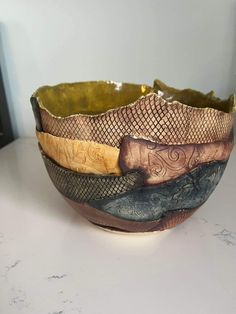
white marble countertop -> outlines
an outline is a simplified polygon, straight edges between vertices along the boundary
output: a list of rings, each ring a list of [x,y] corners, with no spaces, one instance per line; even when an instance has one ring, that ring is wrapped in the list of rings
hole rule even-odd
[[[0,150],[0,314],[73,314],[77,313],[88,314],[146,314],[150,313],[179,314],[236,314],[236,150],[232,155],[222,180],[206,204],[184,223],[174,229],[145,236],[123,235],[106,232],[88,223],[67,205],[51,183],[40,156],[35,139],[20,139]]]

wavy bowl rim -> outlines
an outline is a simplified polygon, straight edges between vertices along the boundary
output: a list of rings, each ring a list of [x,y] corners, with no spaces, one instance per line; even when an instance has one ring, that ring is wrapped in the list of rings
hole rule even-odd
[[[120,110],[124,108],[128,108],[133,107],[139,102],[144,99],[157,96],[160,100],[160,102],[164,102],[168,104],[168,106],[180,105],[184,108],[186,108],[198,111],[204,111],[217,112],[223,114],[232,115],[236,110],[236,94],[231,94],[228,98],[232,103],[231,110],[228,112],[210,107],[199,108],[195,106],[191,106],[176,100],[169,101],[163,97],[164,93],[160,89],[156,92],[154,89],[154,85],[156,81],[161,82],[159,79],[155,79],[152,87],[147,84],[143,84],[124,82],[120,82],[109,80],[105,80],[85,81],[75,82],[61,83],[54,85],[44,85],[38,88],[32,95],[30,99],[32,103],[32,99],[36,99],[38,104],[39,108],[44,110],[52,117],[58,119],[64,119],[76,117],[101,117],[109,113]],[[126,105],[123,105],[116,108],[112,108],[105,111],[101,113],[95,114],[91,114],[79,113],[63,116],[55,115],[48,110],[41,101],[40,97],[36,95],[40,89],[45,87],[54,88],[61,86],[68,85],[81,84],[85,84],[88,83],[95,83],[93,84],[99,83],[123,85],[144,86],[149,88],[153,91],[139,97],[134,101]],[[215,97],[215,92],[211,91],[205,94],[202,92],[194,89],[188,88],[180,89],[178,91],[186,91],[197,92],[204,96],[211,95],[212,98]],[[222,101],[223,99],[218,98]]]

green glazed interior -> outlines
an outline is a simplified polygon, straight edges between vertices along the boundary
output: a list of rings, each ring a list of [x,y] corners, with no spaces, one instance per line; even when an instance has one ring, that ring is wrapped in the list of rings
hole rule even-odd
[[[44,86],[38,89],[34,95],[37,99],[41,107],[46,108],[52,115],[63,117],[79,113],[92,115],[101,113],[111,109],[127,105],[135,101],[140,97],[152,92],[152,88],[146,85],[142,85],[125,83],[119,83],[107,81],[95,81],[93,82],[85,82],[61,84],[54,86]]]
[[[199,91],[191,89],[178,89],[168,86],[161,81],[157,79],[154,82],[154,91],[158,93],[158,89],[164,93],[163,98],[169,101],[173,101],[175,100],[192,107],[203,108],[211,108],[219,110],[228,113],[234,112],[236,110],[235,103],[235,96],[231,95],[228,99],[222,100],[214,95],[214,91],[208,92],[210,93],[204,94]]]
[[[92,115],[102,113],[110,109],[116,108],[130,104],[139,98],[148,94],[148,93],[162,91],[163,93],[163,98],[171,102],[171,101],[176,100],[182,103],[193,107],[202,108],[212,108],[229,113],[235,111],[235,98],[233,94],[226,100],[222,100],[214,96],[214,92],[204,94],[196,90],[188,89],[179,90],[168,86],[159,80],[155,80],[153,88],[146,85],[123,83],[119,83],[108,81],[98,81],[60,84],[55,86],[44,86],[40,88],[34,93],[33,97],[36,97],[40,107],[47,109],[52,114],[56,116],[64,117],[78,113]]]

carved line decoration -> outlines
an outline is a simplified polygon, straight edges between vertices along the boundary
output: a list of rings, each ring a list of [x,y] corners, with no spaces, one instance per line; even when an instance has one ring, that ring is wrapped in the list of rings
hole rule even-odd
[[[50,134],[42,132],[36,132],[37,137],[40,144],[43,150],[48,156],[54,160],[60,165],[64,167],[77,172],[86,173],[101,174],[105,175],[110,174],[117,175],[121,175],[121,171],[118,162],[118,158],[120,150],[117,148],[102,144],[91,142],[82,141],[56,137]]]
[[[120,167],[124,173],[133,169],[141,170],[145,175],[144,184],[157,184],[174,179],[186,173],[201,164],[213,161],[223,161],[228,159],[233,147],[233,141],[231,137],[226,141],[204,144],[172,145],[162,145],[146,140],[133,138],[127,135],[122,141],[119,159]]]

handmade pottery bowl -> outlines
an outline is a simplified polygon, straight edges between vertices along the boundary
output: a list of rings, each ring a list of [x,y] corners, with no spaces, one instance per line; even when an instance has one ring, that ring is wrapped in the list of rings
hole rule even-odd
[[[233,113],[235,109],[235,100],[233,95],[227,100],[222,100],[214,96],[213,92],[206,94],[189,89],[179,90],[167,86],[157,79],[153,86],[108,82],[87,82],[68,84],[61,84],[54,87],[45,86],[38,89],[31,98],[32,105],[36,121],[37,135],[41,152],[46,168],[53,183],[69,204],[90,221],[95,224],[109,229],[127,232],[142,232],[162,230],[173,227],[187,218],[206,201],[218,183],[224,171],[233,146]]]

